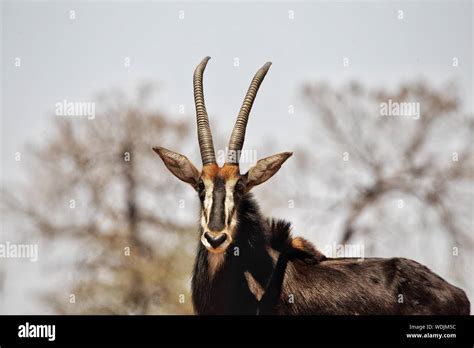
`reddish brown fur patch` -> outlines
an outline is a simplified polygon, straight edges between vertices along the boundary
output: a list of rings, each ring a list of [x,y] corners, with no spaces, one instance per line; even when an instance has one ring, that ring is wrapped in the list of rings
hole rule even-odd
[[[238,177],[240,175],[239,168],[237,165],[230,164],[226,164],[222,167],[220,167],[216,164],[208,164],[203,166],[202,173],[202,177],[213,181],[216,176],[218,176],[222,178],[226,181],[232,178]]]
[[[202,173],[202,177],[210,180],[214,180],[215,176],[216,176],[220,169],[220,167],[216,164],[207,164],[203,166]]]
[[[220,167],[219,176],[227,180],[229,179],[238,177],[240,174],[239,170],[239,166],[232,164],[228,164],[226,163],[221,169]]]
[[[304,259],[306,263],[313,264],[322,261],[326,259],[325,255],[323,254],[314,247],[314,245],[305,239],[300,237],[296,237],[291,239],[291,246],[293,249],[292,253],[296,252],[296,256]]]
[[[292,247],[296,249],[304,250],[306,249],[305,245],[305,241],[302,239],[298,237],[294,238],[293,238],[291,242]]]

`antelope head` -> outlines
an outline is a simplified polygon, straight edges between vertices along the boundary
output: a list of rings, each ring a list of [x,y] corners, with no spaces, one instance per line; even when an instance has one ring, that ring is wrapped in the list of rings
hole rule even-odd
[[[224,253],[234,239],[238,223],[237,214],[237,209],[242,199],[253,187],[266,181],[274,175],[292,154],[291,152],[280,153],[260,160],[244,174],[239,173],[239,160],[244,141],[247,123],[252,106],[259,88],[272,63],[267,62],[255,75],[246,94],[231,135],[228,147],[228,155],[224,164],[220,167],[216,161],[212,136],[203,95],[203,73],[210,57],[205,57],[195,70],[193,81],[199,146],[203,166],[200,172],[187,157],[162,147],[154,147],[153,149],[160,157],[166,166],[176,177],[192,186],[198,194],[201,205],[200,223],[202,228],[201,241],[208,251],[212,253]]]

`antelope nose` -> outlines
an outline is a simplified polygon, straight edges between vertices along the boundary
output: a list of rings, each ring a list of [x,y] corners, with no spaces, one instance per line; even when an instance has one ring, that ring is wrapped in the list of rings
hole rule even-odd
[[[209,243],[213,248],[217,248],[219,246],[227,239],[227,235],[226,233],[222,233],[216,236],[214,236],[211,234],[205,231],[204,236]]]

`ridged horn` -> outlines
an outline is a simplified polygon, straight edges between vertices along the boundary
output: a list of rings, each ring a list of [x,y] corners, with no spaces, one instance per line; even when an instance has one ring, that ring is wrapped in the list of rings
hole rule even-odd
[[[240,152],[242,150],[245,137],[245,133],[249,115],[256,96],[259,88],[271,65],[271,62],[267,62],[256,73],[249,87],[240,110],[230,138],[228,149],[230,150],[227,159],[227,163],[232,163],[239,164]]]
[[[197,126],[199,146],[203,165],[212,163],[216,163],[213,141],[207,112],[204,99],[203,88],[203,74],[210,57],[207,55],[195,69],[193,78],[194,94],[196,113]]]

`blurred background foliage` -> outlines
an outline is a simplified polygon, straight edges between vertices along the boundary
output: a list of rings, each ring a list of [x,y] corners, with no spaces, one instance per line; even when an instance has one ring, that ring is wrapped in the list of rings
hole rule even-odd
[[[151,148],[156,141],[173,145],[179,149],[179,140],[189,135],[190,127],[186,124],[166,118],[158,111],[149,108],[147,103],[154,93],[153,86],[147,85],[139,88],[136,95],[131,98],[116,90],[99,97],[96,103],[102,107],[94,120],[59,118],[54,123],[54,134],[39,146],[28,146],[27,154],[35,161],[29,161],[31,181],[19,191],[15,190],[4,195],[9,211],[18,215],[33,226],[29,233],[37,233],[46,241],[60,241],[67,251],[76,249],[73,258],[74,277],[66,293],[64,288],[54,289],[45,295],[45,300],[59,313],[84,314],[107,314],[192,313],[188,282],[192,265],[191,239],[193,227],[175,217],[176,205],[170,206],[167,196],[173,194],[175,185],[180,185],[165,174],[153,170],[157,159]]]
[[[30,144],[26,152],[29,157],[28,182],[2,192],[3,209],[21,222],[20,232],[41,238],[44,244],[54,244],[69,255],[70,264],[53,265],[49,272],[70,272],[69,282],[43,292],[42,299],[55,313],[78,314],[191,314],[192,310],[189,291],[194,252],[197,242],[197,201],[190,189],[169,174],[150,148],[155,145],[162,145],[187,155],[188,146],[196,149],[194,117],[190,114],[185,123],[159,111],[148,102],[160,96],[152,85],[142,85],[132,97],[118,90],[109,91],[97,98],[98,111],[94,120],[55,117],[54,132],[40,144]],[[472,300],[473,222],[473,115],[465,112],[454,86],[438,90],[425,81],[402,84],[395,89],[369,88],[354,82],[336,88],[322,82],[309,82],[301,89],[301,97],[311,117],[311,125],[306,134],[297,134],[307,139],[308,146],[295,149],[295,165],[286,167],[277,184],[270,184],[258,194],[264,211],[285,219],[285,209],[273,209],[276,201],[287,201],[289,197],[298,202],[292,214],[307,231],[305,235],[321,248],[321,241],[343,243],[364,242],[367,256],[398,256],[405,254],[422,262],[467,291]],[[395,102],[420,102],[421,118],[380,116],[380,104],[390,99]]]

